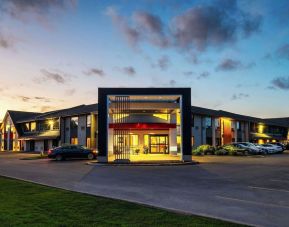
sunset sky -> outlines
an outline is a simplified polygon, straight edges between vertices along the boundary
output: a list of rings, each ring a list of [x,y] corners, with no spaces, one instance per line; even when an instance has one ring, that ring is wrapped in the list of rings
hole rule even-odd
[[[97,103],[97,87],[192,87],[192,105],[223,110],[260,117],[289,117],[289,0],[256,0],[238,1],[228,0],[204,1],[153,0],[139,1],[61,0],[0,0],[0,121],[8,109],[41,112],[83,104]]]

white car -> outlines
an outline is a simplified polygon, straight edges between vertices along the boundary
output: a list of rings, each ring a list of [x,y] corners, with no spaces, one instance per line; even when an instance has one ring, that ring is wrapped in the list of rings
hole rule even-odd
[[[262,154],[263,152],[263,150],[259,148],[252,143],[246,142],[235,142],[237,143],[232,143],[239,146],[240,147],[248,150],[250,154]]]
[[[278,153],[282,152],[282,148],[278,146],[270,144],[261,144],[263,145],[259,145],[265,148],[266,150],[267,148],[268,153],[272,154],[277,153]]]

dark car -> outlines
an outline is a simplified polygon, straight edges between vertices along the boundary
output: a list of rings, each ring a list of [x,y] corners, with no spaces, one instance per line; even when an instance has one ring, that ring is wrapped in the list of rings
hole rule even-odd
[[[96,157],[96,152],[83,146],[77,145],[65,145],[67,146],[62,146],[52,149],[48,151],[48,158],[55,159],[58,161],[64,160],[68,158],[70,159],[79,158],[86,158],[90,160],[95,159]]]

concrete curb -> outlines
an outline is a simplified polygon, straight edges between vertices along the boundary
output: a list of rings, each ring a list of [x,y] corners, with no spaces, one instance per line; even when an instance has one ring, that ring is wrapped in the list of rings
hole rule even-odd
[[[183,162],[161,163],[100,163],[96,161],[91,161],[93,162],[89,162],[85,163],[88,165],[97,166],[175,166],[192,165],[196,165],[200,163],[196,161],[188,162]]]

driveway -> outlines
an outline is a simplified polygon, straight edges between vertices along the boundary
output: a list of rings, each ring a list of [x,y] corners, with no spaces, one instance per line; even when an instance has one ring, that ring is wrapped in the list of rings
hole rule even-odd
[[[193,157],[201,163],[197,165],[167,166],[115,166],[99,165],[93,166],[85,165],[85,161],[73,161],[59,162],[48,160],[19,160],[19,154],[8,155],[0,154],[0,175],[9,176],[76,191],[125,200],[192,214],[196,214],[219,218],[252,225],[263,226],[288,226],[289,220],[289,153],[262,157],[217,157],[213,156],[199,157]]]

